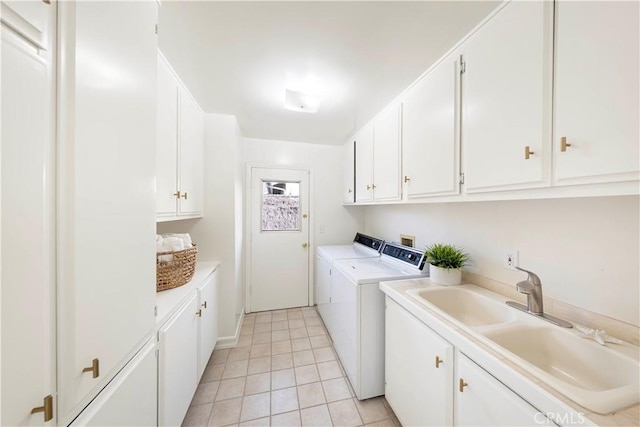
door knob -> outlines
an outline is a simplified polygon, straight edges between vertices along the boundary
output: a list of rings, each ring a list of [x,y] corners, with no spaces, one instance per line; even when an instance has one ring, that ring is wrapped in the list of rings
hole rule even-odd
[[[53,400],[52,395],[47,395],[43,400],[43,406],[33,408],[31,411],[31,414],[35,414],[38,413],[43,412],[44,417],[44,421],[47,422],[53,419]]]
[[[92,377],[94,378],[98,378],[99,376],[99,361],[96,357],[92,362],[92,366],[84,368],[82,371],[83,373],[88,372],[92,372]]]
[[[302,244],[303,249],[304,248],[307,248],[308,246],[308,242],[307,244],[306,242]]]

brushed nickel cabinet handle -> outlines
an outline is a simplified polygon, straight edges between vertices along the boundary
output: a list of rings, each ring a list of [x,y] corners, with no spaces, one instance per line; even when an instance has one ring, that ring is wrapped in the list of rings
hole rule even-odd
[[[31,414],[35,414],[38,413],[43,412],[44,417],[44,421],[47,422],[53,419],[53,400],[52,395],[47,395],[43,400],[43,406],[33,408],[31,411]]]
[[[443,360],[438,357],[440,356],[436,356],[435,361],[435,367],[438,368],[439,368],[440,364],[443,364],[444,362]]]
[[[181,197],[185,199],[186,201],[188,198],[188,194],[186,191]]]
[[[366,187],[367,190],[370,190],[371,188],[370,184],[369,186],[368,184]]]
[[[197,316],[200,317],[202,316],[202,310],[200,309],[198,309],[196,313]]]
[[[571,144],[569,143],[567,143],[567,137],[561,137],[561,152],[566,152],[567,148],[567,147],[571,147]]]
[[[204,301],[204,303],[200,305],[206,309],[207,307],[207,301]]]
[[[352,189],[349,188],[348,191],[349,194],[352,193]]]
[[[173,193],[173,196],[179,199],[180,197],[181,199],[181,192],[179,191],[175,192],[177,193]]]
[[[92,366],[84,368],[82,371],[82,373],[88,372],[92,372],[92,377],[94,378],[98,378],[99,376],[99,361],[96,357],[92,362]]]
[[[408,176],[404,176],[404,183],[406,183],[410,182],[410,178]]]
[[[372,184],[372,189],[376,190],[374,189],[376,189],[376,185],[374,184]]]
[[[465,387],[469,385],[461,378],[459,380],[459,391],[462,393]]]

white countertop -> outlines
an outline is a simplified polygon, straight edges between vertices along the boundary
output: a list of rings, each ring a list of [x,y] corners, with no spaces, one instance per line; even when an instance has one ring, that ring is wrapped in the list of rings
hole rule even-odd
[[[219,267],[220,262],[197,262],[195,272],[191,281],[179,287],[157,293],[156,302],[158,309],[156,320],[157,327],[161,325],[168,320],[171,315],[178,306],[200,285]]]
[[[414,279],[392,282],[382,282],[379,287],[383,292],[467,355],[540,410],[558,413],[565,413],[571,411],[583,414],[585,418],[583,425],[618,426],[640,426],[640,404],[621,410],[609,415],[602,415],[591,412],[572,401],[521,368],[512,361],[506,358],[481,339],[473,334],[453,323],[425,304],[410,296],[407,292],[412,289],[422,289],[439,285],[432,284],[428,279]]]

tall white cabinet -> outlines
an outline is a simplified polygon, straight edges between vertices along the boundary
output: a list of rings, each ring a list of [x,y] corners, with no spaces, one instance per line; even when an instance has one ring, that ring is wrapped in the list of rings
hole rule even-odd
[[[1,412],[0,425],[52,425],[56,423],[54,407],[55,403],[55,224],[54,116],[54,56],[53,45],[55,6],[37,2],[2,2],[1,49],[1,200],[1,331]],[[44,410],[32,414],[32,409],[40,407]]]
[[[555,80],[555,129],[553,141],[555,160],[555,181],[559,185],[638,180],[640,168],[640,110],[639,85],[640,38],[638,21],[640,4],[636,2],[580,2],[560,1],[556,3]],[[594,37],[595,27],[598,31]]]
[[[154,190],[156,163],[153,155],[156,145],[156,33],[157,6],[155,2],[59,2],[60,60],[58,163],[58,285],[58,421],[66,424],[118,373],[153,333],[155,326],[155,197]],[[154,393],[152,378],[148,383],[148,393]],[[130,410],[135,410],[135,403],[131,402]]]

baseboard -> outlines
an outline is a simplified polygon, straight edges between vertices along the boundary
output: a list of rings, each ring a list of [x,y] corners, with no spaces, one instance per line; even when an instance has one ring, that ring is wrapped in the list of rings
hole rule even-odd
[[[242,327],[245,314],[244,311],[245,311],[243,306],[241,313],[241,316],[236,327],[235,334],[231,336],[224,337],[220,337],[217,339],[215,348],[216,350],[220,349],[233,348],[237,346],[240,336],[240,332]]]

